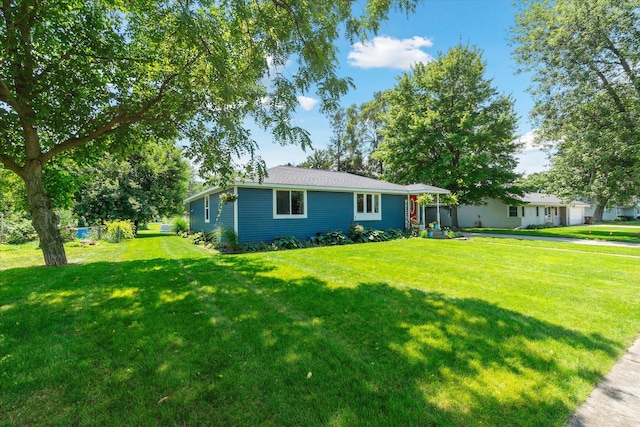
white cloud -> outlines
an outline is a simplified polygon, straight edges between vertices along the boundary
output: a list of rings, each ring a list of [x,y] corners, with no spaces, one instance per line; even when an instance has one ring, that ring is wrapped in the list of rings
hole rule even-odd
[[[549,162],[547,154],[540,150],[528,150],[521,153],[517,157],[519,162],[516,171],[525,175],[545,171],[549,169]]]
[[[352,45],[352,50],[348,56],[350,65],[357,67],[366,69],[373,68],[392,68],[396,69],[407,70],[414,64],[421,62],[425,63],[433,60],[432,56],[424,52],[421,48],[433,46],[433,42],[429,39],[417,36],[407,39],[397,39],[386,36],[378,36],[373,39],[371,43],[366,43],[358,42]]]
[[[297,98],[298,102],[304,111],[309,111],[314,108],[314,107],[318,102],[318,100],[310,97],[302,96],[298,96]]]
[[[536,131],[535,129],[528,132],[524,135],[518,138],[518,140],[522,145],[522,151],[532,151],[541,150],[541,146],[536,140]]]

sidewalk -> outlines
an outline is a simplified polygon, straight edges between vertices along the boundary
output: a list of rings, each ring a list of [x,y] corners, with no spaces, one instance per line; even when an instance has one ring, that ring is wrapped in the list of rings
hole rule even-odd
[[[640,338],[639,338],[598,385],[568,423],[568,427],[627,427],[640,426]]]

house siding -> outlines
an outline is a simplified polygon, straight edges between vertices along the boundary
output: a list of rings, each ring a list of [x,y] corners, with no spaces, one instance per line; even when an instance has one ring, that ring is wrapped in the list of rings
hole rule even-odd
[[[492,199],[485,205],[462,205],[458,207],[458,222],[460,227],[472,227],[476,226],[477,222],[481,222],[482,227],[490,227],[511,228],[520,227],[522,224],[521,207],[518,206],[518,217],[508,217],[508,206],[499,200]]]
[[[526,227],[530,225],[538,225],[547,223],[547,220],[554,225],[575,225],[582,224],[584,220],[584,208],[576,206],[550,206],[551,214],[548,219],[544,214],[545,206],[541,205],[523,205],[517,206],[518,217],[508,217],[508,205],[501,201],[496,199],[492,199],[485,205],[462,205],[458,207],[458,219],[460,227],[475,227],[479,219],[483,227],[488,228],[509,228]],[[448,214],[442,219],[443,225],[450,225],[450,219]],[[538,209],[538,215],[536,215],[536,206]],[[448,210],[444,210],[440,212],[448,212]],[[522,214],[524,206],[524,216]]]
[[[224,227],[233,229],[234,225],[234,203],[228,203],[223,206],[219,217],[218,218],[219,198],[221,192],[209,194],[210,200],[209,209],[210,207],[210,221],[205,223],[204,204],[204,196],[189,203],[189,210],[190,230],[194,232],[209,232],[218,227]]]
[[[382,219],[377,221],[354,221],[354,197],[352,192],[333,192],[307,191],[307,218],[295,218],[273,219],[273,190],[256,188],[238,188],[238,232],[240,243],[268,242],[278,237],[285,236],[294,236],[299,239],[305,240],[325,231],[341,229],[344,233],[348,232],[350,226],[357,223],[367,227],[379,229],[395,228],[400,229],[404,228],[404,202],[407,196],[381,194],[381,207]]]

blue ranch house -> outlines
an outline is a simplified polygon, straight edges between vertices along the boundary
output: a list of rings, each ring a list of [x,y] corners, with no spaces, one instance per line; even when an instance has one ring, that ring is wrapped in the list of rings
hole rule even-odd
[[[262,182],[238,181],[228,188],[213,187],[186,199],[190,222],[190,230],[194,232],[209,232],[219,227],[232,228],[238,236],[240,243],[269,242],[278,237],[293,236],[301,240],[312,238],[318,233],[339,229],[346,231],[352,225],[357,224],[376,229],[405,229],[412,223],[426,222],[422,210],[418,208],[416,200],[419,194],[432,194],[439,214],[439,195],[448,194],[448,190],[424,184],[416,184],[405,186],[347,173],[282,166],[268,169],[268,176]],[[219,212],[221,197],[224,202]]]

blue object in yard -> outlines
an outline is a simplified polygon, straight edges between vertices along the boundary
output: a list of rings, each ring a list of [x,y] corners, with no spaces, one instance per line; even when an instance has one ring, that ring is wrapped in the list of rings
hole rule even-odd
[[[76,232],[76,237],[80,239],[83,239],[88,238],[89,232],[89,228],[87,227],[79,227]]]

